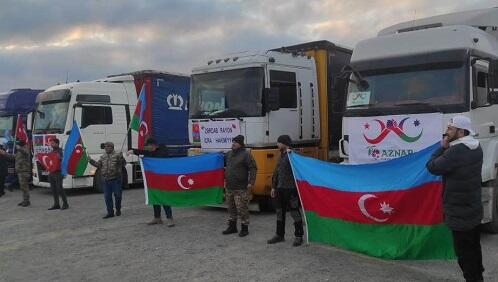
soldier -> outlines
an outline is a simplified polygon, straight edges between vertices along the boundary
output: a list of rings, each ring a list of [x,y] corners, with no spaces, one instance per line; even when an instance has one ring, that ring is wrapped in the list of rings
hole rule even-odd
[[[31,166],[30,151],[26,143],[21,140],[16,140],[16,150],[15,154],[7,154],[4,150],[0,150],[0,153],[8,158],[15,160],[15,169],[19,182],[20,188],[23,194],[23,201],[18,204],[18,206],[25,207],[30,206],[29,188],[31,180]]]
[[[289,210],[292,218],[294,219],[295,235],[293,246],[300,246],[303,242],[303,236],[304,234],[302,216],[300,210],[300,201],[287,152],[291,150],[291,138],[287,135],[280,135],[277,140],[277,145],[281,153],[273,173],[271,195],[275,203],[277,217],[276,234],[274,237],[267,241],[268,244],[272,244],[284,241],[285,227],[286,211]]]
[[[62,210],[68,209],[68,204],[66,195],[63,188],[63,177],[61,173],[60,166],[59,166],[58,170],[53,172],[49,172],[49,180],[54,199],[54,203],[52,207],[47,210],[61,209]],[[63,154],[62,150],[59,146],[60,142],[58,138],[50,139],[50,145],[53,151],[57,154],[57,158],[59,158],[59,163],[61,163]],[[61,208],[59,202],[59,195],[61,196],[63,204]]]
[[[6,156],[2,155],[0,155],[0,197],[4,195],[5,194],[4,190],[5,186],[5,179],[8,173],[8,160]],[[4,152],[4,148],[1,144],[0,146],[0,150]]]
[[[154,139],[150,138],[146,142],[146,146],[147,150],[143,150],[135,149],[128,151],[128,155],[133,154],[138,155],[142,155],[147,157],[160,158],[164,158],[168,157],[168,153],[167,148],[163,145],[158,145]],[[153,205],[154,215],[154,219],[147,224],[149,225],[162,224],[163,222],[161,219],[161,205]],[[173,220],[171,207],[167,205],[162,205],[166,214],[167,222],[168,227],[173,227],[175,224]]]
[[[255,161],[250,152],[246,150],[244,143],[244,138],[241,134],[233,138],[232,146],[232,150],[226,153],[225,158],[226,167],[225,170],[225,181],[226,197],[228,204],[229,219],[228,224],[228,228],[221,233],[227,235],[228,234],[237,233],[237,216],[240,217],[241,223],[241,230],[238,237],[243,237],[248,235],[249,213],[248,205],[250,200],[251,190],[255,182],[257,169]]]
[[[122,170],[125,165],[125,161],[122,154],[114,151],[114,144],[111,142],[106,142],[104,145],[105,154],[102,155],[98,161],[88,158],[90,164],[98,168],[104,190],[104,194],[107,211],[107,215],[102,218],[105,219],[121,215],[122,185]],[[113,199],[112,196],[114,194],[116,212],[114,213]]]

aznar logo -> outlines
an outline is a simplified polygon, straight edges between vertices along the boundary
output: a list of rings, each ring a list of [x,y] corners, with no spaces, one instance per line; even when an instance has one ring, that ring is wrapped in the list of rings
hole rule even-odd
[[[413,143],[420,139],[423,133],[423,127],[420,132],[417,136],[410,136],[405,133],[403,128],[406,121],[411,118],[407,117],[398,122],[396,120],[392,119],[386,121],[386,123],[378,119],[372,120],[376,122],[380,125],[380,133],[374,138],[368,138],[363,132],[363,136],[366,141],[371,144],[377,144],[383,141],[390,132],[395,133],[399,138],[408,143]],[[413,123],[413,127],[417,127],[421,126],[421,122],[417,119]],[[371,126],[368,122],[363,126],[365,130],[369,130]]]
[[[167,95],[167,99],[166,101],[168,105],[168,109],[171,110],[188,110],[187,105],[184,100],[182,96],[174,93]]]

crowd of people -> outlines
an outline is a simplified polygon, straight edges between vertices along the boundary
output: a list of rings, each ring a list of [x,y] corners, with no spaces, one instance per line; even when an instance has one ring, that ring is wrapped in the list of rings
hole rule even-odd
[[[483,162],[483,152],[478,140],[473,137],[474,133],[471,128],[471,121],[468,117],[459,115],[452,118],[448,125],[439,149],[435,151],[426,166],[431,173],[442,176],[444,189],[442,197],[444,218],[446,224],[452,232],[455,252],[466,281],[483,281],[483,268],[479,228],[483,213],[481,199],[481,170]],[[228,204],[228,227],[221,233],[225,235],[237,233],[240,238],[249,235],[249,202],[251,198],[251,191],[256,181],[257,165],[250,151],[245,147],[244,136],[238,135],[233,140],[231,150],[225,154],[225,182],[226,200]],[[276,209],[276,234],[266,242],[272,244],[284,242],[286,213],[289,212],[294,221],[294,237],[293,246],[302,246],[304,231],[300,202],[288,154],[292,151],[292,139],[287,135],[282,135],[276,140],[280,155],[273,173],[271,193]],[[102,218],[106,219],[121,215],[122,185],[122,169],[125,164],[123,154],[114,150],[114,144],[108,141],[105,145],[105,152],[98,161],[88,158],[90,164],[98,168],[103,187],[107,214]],[[0,148],[0,197],[4,194],[3,182],[7,173],[5,161],[9,159],[15,159],[15,166],[23,199],[18,205],[27,208],[30,204],[29,189],[31,168],[30,149],[24,141],[16,141],[16,154],[9,154]],[[70,208],[62,186],[63,177],[60,170],[49,173],[50,184],[54,199],[54,204],[49,210]],[[166,148],[150,138],[146,144],[147,150],[132,149],[126,153],[161,158],[169,156]],[[162,224],[160,205],[153,205],[154,217],[149,225]],[[168,226],[174,226],[171,207],[163,204]],[[62,151],[59,146],[59,140],[53,139],[50,145],[62,161]],[[63,201],[60,207],[59,195]],[[240,220],[240,232],[237,224]]]

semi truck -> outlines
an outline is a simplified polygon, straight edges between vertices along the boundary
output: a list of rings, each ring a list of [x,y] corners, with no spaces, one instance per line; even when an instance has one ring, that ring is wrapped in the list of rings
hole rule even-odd
[[[25,88],[19,88],[17,89],[13,89],[5,93],[0,94],[0,142],[9,153],[13,153],[16,124],[18,115],[20,114],[25,128],[27,129],[28,136],[31,136],[31,132],[29,129],[32,123],[32,113],[35,108],[36,96],[44,90]],[[5,185],[9,187],[18,185],[13,161],[10,161],[8,167],[8,174],[5,180]]]
[[[491,232],[498,233],[498,185],[497,178],[498,156],[498,133],[496,129],[498,118],[498,8],[489,8],[442,15],[401,23],[381,30],[377,37],[364,40],[357,44],[352,55],[350,64],[345,68],[343,73],[347,78],[349,84],[340,145],[340,156],[350,163],[355,152],[368,148],[361,148],[357,145],[361,138],[374,138],[376,134],[367,135],[373,126],[383,130],[391,137],[398,138],[395,133],[400,133],[400,127],[418,126],[418,131],[408,137],[416,138],[420,131],[420,120],[412,117],[427,115],[441,119],[435,126],[439,141],[451,117],[460,114],[471,118],[473,127],[484,152],[484,159],[482,169],[482,200],[484,208],[483,227]],[[370,146],[366,152],[375,158],[390,150],[377,150]],[[364,128],[354,127],[362,117],[364,121]],[[387,122],[382,118],[387,116],[393,119]],[[408,141],[416,143],[414,139],[404,138]],[[379,135],[379,141],[386,136]],[[358,132],[364,132],[362,137]]]
[[[148,130],[149,135],[172,150],[172,154],[186,154],[188,139],[187,121],[188,117],[188,94],[190,79],[188,75],[154,71],[139,71],[130,73],[115,75],[93,81],[83,82],[76,82],[53,86],[41,93],[36,99],[36,112],[33,125],[33,144],[35,154],[50,151],[49,141],[53,138],[59,139],[63,147],[69,135],[74,119],[80,127],[83,142],[89,156],[94,159],[98,159],[104,152],[102,144],[108,141],[115,143],[115,150],[124,153],[132,148],[137,148],[137,133],[128,128],[137,104],[138,96],[144,84],[148,104],[152,109],[152,125]],[[76,177],[69,175],[64,178],[63,185],[64,189],[75,188],[93,187],[98,191],[102,191],[96,168],[88,166],[84,176]],[[124,186],[143,181],[138,156],[127,156],[125,153],[126,165],[122,173]],[[48,172],[44,170],[42,165],[34,157],[33,176],[34,185],[45,187],[49,187]]]
[[[224,136],[219,132],[239,133],[245,136],[245,142],[256,161],[258,170],[255,184],[252,191],[261,208],[266,208],[271,188],[271,179],[279,152],[276,145],[277,137],[285,133],[292,138],[294,148],[304,154],[326,160],[338,156],[338,141],[341,135],[342,108],[345,92],[344,81],[336,79],[342,68],[349,63],[352,50],[327,41],[316,41],[260,52],[234,54],[209,60],[206,64],[193,69],[190,96],[189,123],[189,139],[194,148],[189,149],[189,155],[215,151],[228,151],[231,143],[230,134]],[[224,141],[225,145],[217,146],[212,144],[213,139],[205,136],[214,132],[219,134],[216,140]]]

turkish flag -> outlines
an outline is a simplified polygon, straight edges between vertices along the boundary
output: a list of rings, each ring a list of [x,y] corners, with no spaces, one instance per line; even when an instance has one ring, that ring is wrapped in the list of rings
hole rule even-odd
[[[16,125],[16,132],[15,136],[17,140],[21,140],[28,144],[29,142],[26,130],[24,127],[23,123],[22,116],[21,114],[18,114]]]
[[[45,170],[49,172],[55,172],[60,170],[60,160],[59,156],[60,155],[55,152],[51,152],[47,153],[38,153],[37,155],[37,159],[42,165]]]

